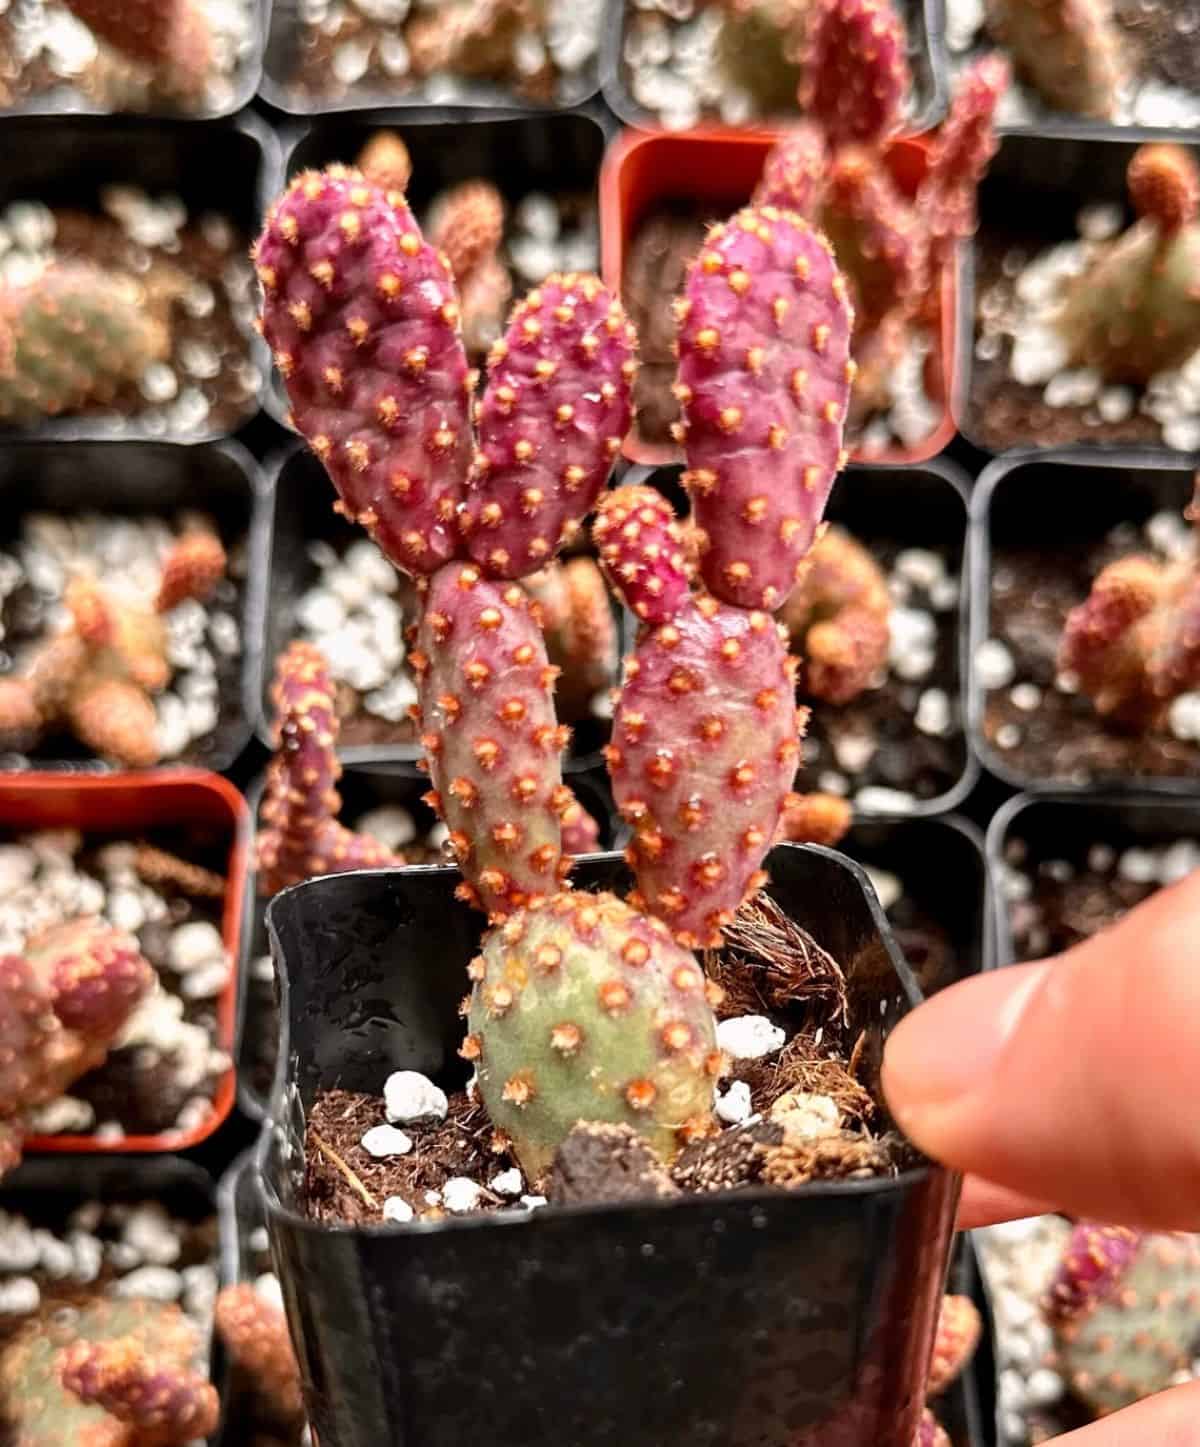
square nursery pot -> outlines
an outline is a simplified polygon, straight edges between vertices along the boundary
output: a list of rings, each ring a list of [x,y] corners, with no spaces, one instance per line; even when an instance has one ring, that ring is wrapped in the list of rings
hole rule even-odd
[[[962,395],[956,413],[961,433],[979,451],[995,455],[1014,449],[1078,445],[1091,449],[1135,446],[1159,455],[1169,467],[1180,453],[1165,442],[1161,423],[1138,410],[1143,388],[1132,388],[1132,412],[1121,420],[1103,421],[1094,403],[1049,406],[1044,400],[1045,384],[1019,384],[1009,374],[1007,344],[996,357],[979,355],[979,308],[1009,257],[1008,283],[1016,266],[1055,246],[1079,238],[1075,220],[1083,208],[1099,204],[1119,214],[1122,231],[1135,220],[1127,199],[1125,173],[1138,146],[1163,134],[1134,127],[1086,129],[1055,123],[1031,132],[1002,132],[1000,146],[978,191],[979,229],[966,251],[961,298]],[[1200,447],[1200,418],[1185,417],[1183,423],[1189,435],[1182,447]]]
[[[996,924],[998,962],[1002,967],[1036,957],[1019,945],[1013,913],[1026,908],[1031,895],[1036,904],[1040,880],[1044,889],[1062,895],[1064,885],[1074,884],[1079,893],[1067,921],[1079,913],[1085,920],[1098,904],[1112,898],[1113,911],[1132,907],[1163,884],[1180,876],[1183,868],[1200,858],[1200,812],[1194,800],[1103,794],[1084,799],[1065,794],[1017,795],[997,812],[988,831],[986,852],[996,885]],[[1098,877],[1094,888],[1087,883],[1087,875],[1096,861],[1088,858],[1096,847],[1122,856],[1131,851],[1130,866]],[[1185,861],[1176,871],[1157,873],[1152,862],[1174,846],[1181,850]],[[1025,847],[1019,874],[1008,859],[1008,848],[1015,840]],[[1072,943],[1082,936],[1082,928],[1072,932]],[[1049,951],[1038,949],[1038,958]]]
[[[229,338],[218,336],[216,342],[232,347],[230,364],[250,369],[236,394],[201,414],[155,411],[148,422],[140,411],[124,415],[102,412],[44,420],[22,428],[4,427],[0,440],[33,436],[74,440],[140,438],[195,443],[227,435],[257,414],[266,385],[271,356],[252,326],[258,298],[245,251],[260,228],[263,211],[278,189],[281,167],[279,146],[273,131],[255,114],[246,110],[234,119],[202,126],[183,119],[120,117],[54,116],[0,117],[0,141],[8,157],[0,183],[0,211],[20,202],[102,215],[101,197],[111,189],[134,188],[155,200],[165,198],[183,203],[189,226],[211,216],[226,224],[229,263],[240,263]],[[209,342],[212,329],[203,315],[190,342]],[[172,357],[172,367],[182,366],[182,358]]]
[[[1128,524],[1134,530],[1127,544],[1106,553],[1102,561],[1148,549],[1141,527],[1159,512],[1181,517],[1195,490],[1191,468],[1145,449],[1098,453],[1067,449],[1017,454],[994,461],[982,473],[972,499],[970,586],[970,674],[966,709],[971,742],[986,770],[1012,789],[1171,793],[1195,798],[1200,742],[1177,739],[1166,730],[1145,738],[1161,739],[1161,747],[1135,749],[1136,735],[1125,735],[1105,724],[1084,695],[1065,695],[1054,687],[1055,669],[1044,639],[1061,601],[1063,609],[1085,600],[1097,564],[1093,554],[1115,528]],[[1041,553],[1044,565],[1030,579],[1017,575],[1009,594],[1019,609],[1002,635],[992,583],[1006,555],[1019,561],[1024,550]],[[1015,677],[996,685],[990,644],[1003,638],[1011,662],[1013,639],[1025,639],[1029,662],[1023,674],[1019,654]],[[1015,706],[1009,686],[1032,681],[1040,696],[1026,709]],[[1020,734],[1009,750],[1001,746],[1003,729],[1014,726]]]
[[[508,1447],[660,1447],[667,1441],[714,1447],[910,1447],[949,1251],[958,1180],[937,1166],[921,1165],[893,1179],[822,1184],[793,1192],[751,1191],[618,1206],[551,1208],[519,1217],[451,1220],[408,1227],[326,1227],[305,1219],[301,1197],[304,1116],[322,1087],[375,1090],[390,1071],[408,1067],[459,1084],[461,970],[476,949],[483,921],[452,902],[458,871],[435,867],[337,876],[309,882],[279,896],[269,912],[273,947],[282,977],[287,1041],[259,1160],[272,1247],[301,1364],[310,1418],[323,1447],[404,1443],[408,1447]],[[847,969],[852,1029],[865,1029],[867,1072],[875,1080],[885,1036],[921,996],[860,869],[832,851],[784,845],[770,855],[771,892]],[[577,871],[581,887],[623,883],[619,856],[591,856]]]
[[[164,767],[184,765],[228,770],[249,740],[257,717],[258,651],[263,634],[265,531],[264,502],[258,464],[239,444],[229,442],[189,448],[168,443],[44,442],[10,442],[0,450],[0,554],[15,546],[23,519],[31,513],[48,513],[63,519],[102,514],[139,520],[152,517],[168,520],[193,510],[211,517],[227,550],[239,565],[236,581],[240,648],[236,655],[217,654],[219,716],[215,729],[191,741],[182,754],[165,761]],[[105,770],[106,766],[81,746],[58,736],[23,755],[35,769]],[[12,666],[11,656],[4,659],[5,670]]]
[[[908,57],[912,75],[912,90],[904,127],[915,134],[933,128],[942,118],[946,105],[945,63],[943,53],[944,12],[942,0],[897,0],[897,7],[907,29]],[[669,32],[682,23],[670,16],[669,5],[638,0],[607,0],[603,63],[603,94],[609,105],[625,124],[655,131],[663,125],[659,115],[648,109],[636,98],[626,44],[633,15],[649,10],[668,12],[659,16]],[[798,107],[787,113],[760,118],[756,124],[769,123],[784,126],[801,118]],[[719,118],[707,113],[703,118],[706,123]],[[688,21],[692,16],[692,8],[683,10]]]
[[[936,552],[944,561],[948,576],[959,578],[956,607],[935,614],[934,668],[923,678],[910,684],[888,671],[891,690],[870,690],[846,705],[816,704],[805,751],[805,763],[796,786],[801,790],[825,788],[821,775],[833,769],[846,784],[848,780],[826,740],[830,720],[850,718],[879,737],[879,747],[857,778],[848,781],[857,816],[930,817],[958,808],[971,791],[980,772],[963,725],[968,654],[968,480],[956,465],[941,458],[908,467],[852,464],[836,479],[825,517],[846,529],[889,565],[901,551]],[[919,732],[914,725],[920,696],[934,685],[948,694],[950,715],[947,734],[935,737]],[[689,509],[678,468],[633,469],[623,481],[648,483],[666,494],[682,515]],[[922,612],[930,611],[918,593],[912,606]],[[814,740],[820,739],[820,753],[814,754]]]
[[[601,112],[588,110],[532,116],[482,117],[468,125],[446,118],[440,110],[394,110],[320,116],[298,134],[286,155],[286,173],[289,178],[306,169],[353,163],[373,136],[385,129],[401,135],[413,161],[413,175],[406,194],[419,221],[439,193],[462,182],[483,178],[494,184],[506,202],[506,245],[514,241],[514,210],[530,194],[540,193],[599,208],[599,173],[612,120]],[[565,254],[558,248],[547,270],[599,270],[599,254],[586,258]],[[278,373],[273,369],[267,404],[274,419],[287,426],[288,405]],[[513,296],[518,299],[542,276],[528,278],[513,268]]]
[[[316,21],[304,18],[318,9],[304,0],[274,0],[271,10],[260,95],[268,104],[293,115],[308,116],[389,106],[407,109],[436,111],[442,118],[468,121],[481,114],[539,114],[579,105],[594,97],[600,86],[601,0],[579,6],[576,30],[586,29],[590,43],[582,46],[581,63],[569,72],[561,72],[555,94],[544,106],[499,82],[441,72],[415,84],[407,75],[407,61],[391,74],[370,68],[371,47],[350,36],[340,45],[328,39],[329,20],[324,10]],[[383,22],[382,29],[398,36],[407,5],[344,7],[358,22],[356,31],[371,32],[373,15],[395,14],[399,18]],[[409,53],[402,43],[391,54]],[[412,8],[435,10],[437,5]]]
[[[297,446],[280,461],[268,508],[268,556],[265,570],[268,605],[264,612],[263,641],[254,688],[258,736],[267,747],[272,747],[275,713],[271,690],[276,659],[298,633],[297,612],[303,596],[319,582],[322,570],[311,554],[314,547],[331,548],[342,558],[349,547],[369,545],[361,529],[333,511],[336,494],[324,467],[305,446]],[[414,761],[422,756],[415,726],[406,716],[394,722],[364,713],[360,717],[343,721],[338,753],[345,763],[377,764]],[[610,732],[610,720],[594,716],[572,723],[572,738],[563,762],[566,773],[597,766]],[[398,581],[396,596],[404,608],[407,624],[414,592],[411,583],[388,564],[389,575]],[[623,612],[610,595],[621,657],[629,644],[629,629]]]
[[[634,242],[643,221],[660,209],[682,204],[693,215],[698,207],[707,208],[715,220],[726,217],[748,204],[778,132],[703,127],[681,133],[625,131],[609,148],[601,177],[601,237],[604,279],[613,292],[624,297],[624,279]],[[921,443],[908,449],[897,445],[856,459],[882,463],[911,464],[931,459],[948,445],[955,435],[950,396],[955,386],[958,341],[959,269],[957,262],[941,276],[941,324],[935,347],[945,394],[936,426]],[[888,168],[903,194],[913,195],[927,168],[928,139],[915,137],[890,141],[885,155]],[[624,456],[637,463],[660,465],[682,460],[679,446],[642,436],[636,419],[624,446]]]
[[[259,895],[257,872],[252,864],[247,875],[241,956],[237,1056],[238,1101],[242,1112],[257,1122],[266,1118],[277,1063],[281,1025],[274,966],[271,960],[266,918],[268,901]],[[348,763],[337,786],[343,805],[339,818],[353,829],[367,812],[394,805],[410,814],[416,829],[414,843],[420,846],[435,829],[435,840],[444,830],[422,797],[429,789],[428,777],[412,763],[387,765]],[[622,843],[628,830],[616,815],[606,773],[600,767],[570,773],[571,788],[600,824],[600,848],[608,850]],[[256,831],[266,780],[261,775],[246,792]],[[440,858],[440,844],[430,843],[430,859]]]
[[[221,924],[224,946],[233,964],[228,983],[216,1002],[220,1047],[233,1055],[238,993],[238,965],[248,864],[249,812],[241,794],[222,777],[197,770],[178,769],[146,774],[115,774],[102,777],[38,773],[0,775],[0,832],[6,839],[45,830],[77,830],[86,837],[131,838],[162,833],[175,835],[192,829],[210,843],[214,858],[205,862],[224,873],[227,881]],[[126,1135],[111,1141],[88,1135],[27,1136],[26,1151],[65,1155],[178,1152],[198,1145],[212,1137],[233,1110],[236,1089],[233,1065],[218,1081],[211,1114],[192,1130],[156,1135]]]
[[[245,12],[246,30],[235,66],[222,80],[221,86],[198,106],[183,108],[158,102],[146,109],[116,112],[101,104],[65,76],[57,87],[44,89],[3,110],[2,116],[71,115],[101,115],[128,114],[142,116],[161,114],[170,119],[209,120],[228,117],[248,106],[254,98],[260,84],[268,20],[271,0],[242,0],[238,8]],[[9,24],[20,18],[21,9],[41,10],[36,0],[16,0],[9,8]]]

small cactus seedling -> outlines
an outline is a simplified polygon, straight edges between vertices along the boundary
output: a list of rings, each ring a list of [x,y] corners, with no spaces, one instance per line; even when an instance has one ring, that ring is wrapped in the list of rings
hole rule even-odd
[[[252,1381],[274,1415],[284,1422],[294,1422],[303,1415],[300,1375],[284,1313],[247,1283],[223,1289],[216,1300],[214,1325],[232,1359]]]
[[[556,1149],[580,1120],[629,1125],[648,1140],[663,1159],[670,1159],[687,1140],[710,1132],[713,1086],[723,1067],[704,975],[694,958],[672,942],[669,931],[611,895],[567,895],[529,907],[488,938],[482,955],[471,965],[470,1031],[463,1053],[477,1064],[480,1092],[493,1123],[508,1136],[525,1171],[535,1181],[547,1171]]]
[[[1140,1233],[1082,1223],[1074,1228],[1044,1308],[1055,1334],[1060,1364],[1071,1391],[1097,1413],[1113,1412],[1166,1388],[1192,1357],[1200,1326],[1200,1245],[1194,1236],[1171,1233]]]
[[[679,433],[689,462],[685,477],[701,548],[700,575],[715,597],[740,608],[774,610],[784,602],[813,543],[836,473],[847,461],[841,442],[854,369],[848,353],[853,318],[845,284],[826,239],[799,218],[770,209],[745,211],[710,231],[681,300],[679,394],[684,420]]]
[[[526,587],[540,609],[541,624],[550,664],[560,670],[555,699],[559,718],[571,724],[592,715],[594,698],[614,681],[617,662],[617,629],[603,576],[591,557],[575,557],[563,564],[555,564],[526,580]]]
[[[195,1369],[200,1344],[195,1330],[177,1306],[132,1299],[94,1299],[30,1321],[0,1353],[0,1414],[15,1433],[15,1447],[182,1447],[214,1431],[220,1414],[216,1390]]]
[[[25,423],[74,412],[91,405],[108,404],[124,384],[138,380],[151,363],[166,358],[169,334],[136,284],[84,261],[51,264],[28,282],[0,288],[0,329],[4,342],[0,381],[0,421]]]
[[[976,1351],[982,1332],[982,1321],[978,1309],[970,1297],[959,1295],[947,1295],[943,1300],[936,1333],[927,1386],[928,1397],[940,1396],[962,1373]]]
[[[269,769],[261,814],[265,826],[258,837],[257,854],[260,892],[266,896],[310,878],[349,870],[389,866],[405,862],[367,835],[352,832],[336,820],[342,803],[335,787],[342,771],[336,755],[338,728],[333,685],[326,660],[313,645],[294,641],[278,660],[272,694],[277,709],[276,752]]]
[[[1200,553],[1191,560],[1166,563],[1148,556],[1131,555],[1104,568],[1094,581],[1088,599],[1068,614],[1059,652],[1059,669],[1074,675],[1101,715],[1135,730],[1158,726],[1175,698],[1200,687]],[[1200,509],[1194,504],[1187,515],[1200,522]]]
[[[802,580],[784,606],[783,621],[802,660],[801,694],[835,704],[845,704],[863,692],[886,662],[889,650],[891,601],[885,575],[866,548],[844,530],[831,526],[811,549]]]
[[[815,0],[808,32],[808,43],[800,101],[805,114],[820,124],[831,147],[852,143],[878,145],[898,128],[911,85],[904,23],[890,0]]]
[[[996,41],[1007,49],[1021,78],[1048,104],[1057,109],[1100,120],[1112,119],[1127,71],[1121,34],[1114,18],[1112,0],[986,0],[988,28]]]
[[[1073,281],[1056,322],[1068,345],[1073,364],[1095,367],[1106,380],[1145,383],[1156,373],[1179,367],[1200,345],[1200,225],[1197,221],[1200,185],[1196,164],[1190,153],[1175,145],[1157,144],[1140,148],[1131,162],[1127,177],[1130,196],[1141,218],[1121,236],[1099,247],[1091,264]]]

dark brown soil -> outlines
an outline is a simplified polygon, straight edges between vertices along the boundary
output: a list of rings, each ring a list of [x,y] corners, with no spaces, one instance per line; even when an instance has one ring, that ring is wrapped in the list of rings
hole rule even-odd
[[[908,895],[904,895],[888,912],[894,935],[924,995],[928,996],[956,981],[961,976],[962,964],[953,937],[936,918]]]
[[[998,549],[993,558],[990,635],[1008,645],[1017,666],[1014,682],[987,695],[983,724],[986,738],[1013,770],[1043,786],[1055,781],[1075,783],[1136,777],[1194,777],[1200,766],[1200,748],[1164,732],[1141,734],[1123,731],[1099,718],[1086,695],[1062,693],[1054,686],[1058,645],[1067,612],[1087,597],[1094,575],[1115,556],[1109,544],[1060,543],[1053,549]],[[1012,700],[1012,687],[1029,682],[1042,691],[1035,709],[1020,709]],[[1018,730],[1012,747],[1002,746],[1010,740],[1003,730]]]
[[[246,371],[252,366],[250,338],[235,316],[234,301],[226,278],[231,264],[244,262],[250,239],[227,223],[228,245],[218,245],[194,217],[178,231],[178,251],[143,247],[131,240],[121,225],[107,217],[75,211],[56,210],[55,256],[61,259],[89,260],[115,272],[126,273],[145,283],[153,279],[156,268],[174,267],[190,282],[204,282],[211,290],[214,303],[207,316],[196,316],[179,301],[171,303],[171,353],[167,363],[178,379],[180,392],[186,387],[199,389],[208,406],[207,415],[190,431],[231,433],[257,411],[259,379]],[[113,412],[135,418],[149,407],[136,381],[125,385],[110,407],[89,409],[106,414]],[[220,368],[212,378],[197,378],[184,365],[184,359],[198,347],[214,351]]]
[[[1131,39],[1131,53],[1139,59],[1141,74],[1190,91],[1200,90],[1200,53],[1193,39],[1200,27],[1200,7],[1195,0],[1128,0],[1116,7],[1115,18]]]
[[[754,1113],[765,1113],[789,1091],[813,1092],[831,1096],[842,1111],[843,1131],[820,1141],[793,1142],[774,1122],[732,1127],[685,1149],[672,1169],[672,1179],[683,1191],[700,1192],[768,1184],[790,1187],[816,1180],[895,1174],[913,1161],[912,1149],[898,1136],[876,1133],[877,1104],[853,1074],[857,1050],[845,1031],[845,982],[839,965],[768,899],[746,908],[728,935],[728,947],[705,957],[706,971],[726,989],[726,1001],[716,1012],[723,1018],[762,1009],[791,1034],[781,1052],[760,1061],[739,1061],[729,1076],[749,1083]],[[387,1197],[402,1196],[422,1220],[442,1219],[443,1207],[426,1202],[426,1192],[437,1191],[452,1177],[467,1177],[482,1186],[515,1164],[503,1140],[494,1135],[483,1106],[461,1089],[451,1093],[448,1119],[436,1127],[404,1127],[415,1143],[410,1154],[375,1159],[359,1144],[366,1130],[386,1123],[382,1096],[333,1089],[318,1095],[307,1120],[305,1193],[308,1213],[319,1222],[378,1222]],[[478,1211],[489,1214],[514,1203],[486,1190]]]

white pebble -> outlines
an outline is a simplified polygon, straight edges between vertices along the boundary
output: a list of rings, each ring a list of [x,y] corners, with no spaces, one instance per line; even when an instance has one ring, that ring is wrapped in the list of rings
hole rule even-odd
[[[1159,863],[1154,851],[1132,847],[1121,854],[1117,867],[1118,876],[1127,881],[1135,883],[1153,883],[1158,881]]]
[[[440,1191],[433,1189],[425,1192],[424,1199],[427,1205],[431,1207],[441,1206],[442,1200],[442,1196]]]
[[[114,1294],[125,1297],[135,1297],[164,1302],[178,1301],[183,1289],[183,1279],[179,1272],[164,1266],[147,1265],[131,1272],[120,1280],[114,1288]]]
[[[403,1132],[390,1125],[381,1125],[370,1129],[362,1136],[360,1144],[374,1158],[381,1158],[411,1153],[413,1143],[411,1138]]]
[[[106,913],[111,924],[118,929],[133,933],[140,929],[146,920],[146,910],[141,898],[135,891],[123,889],[114,891],[109,898]]]
[[[0,845],[0,897],[7,897],[13,894],[32,879],[36,868],[36,859],[31,850],[16,844]]]
[[[727,1053],[731,1058],[741,1060],[758,1059],[774,1053],[781,1049],[786,1042],[786,1032],[762,1015],[748,1015],[726,1019],[717,1025],[717,1040],[719,1048]]]
[[[903,550],[896,558],[895,572],[910,583],[929,591],[945,574],[945,565],[941,556],[928,550],[912,548]]]
[[[409,811],[398,805],[386,805],[370,811],[359,818],[354,826],[358,831],[369,835],[388,849],[399,850],[416,838],[416,825]]]
[[[37,1134],[52,1135],[66,1133],[79,1133],[91,1129],[95,1122],[94,1109],[90,1103],[71,1096],[62,1096],[27,1113],[27,1122],[31,1131]]]
[[[168,948],[168,962],[172,970],[180,974],[219,963],[226,964],[225,948],[220,932],[209,921],[194,921],[180,926],[173,931]]]
[[[528,1211],[532,1211],[544,1207],[548,1204],[548,1200],[545,1196],[528,1194],[520,1197],[520,1205]]]
[[[73,1274],[75,1260],[74,1253],[67,1243],[45,1231],[37,1233],[39,1248],[40,1264],[43,1271],[53,1279],[60,1280]]]
[[[184,976],[180,986],[180,992],[185,1000],[199,1000],[214,999],[221,995],[229,983],[232,969],[224,959],[204,967],[193,970]]]
[[[715,1103],[715,1111],[719,1119],[728,1124],[733,1125],[742,1124],[752,1113],[751,1089],[745,1081],[734,1080],[725,1092],[717,1095]]]
[[[867,786],[857,792],[854,801],[857,809],[865,813],[896,815],[906,815],[912,812],[915,804],[914,796],[906,791],[880,786]]]
[[[1064,1396],[1065,1387],[1062,1378],[1055,1372],[1047,1368],[1041,1368],[1031,1374],[1026,1383],[1026,1400],[1033,1407],[1048,1406],[1060,1400]]]
[[[979,684],[986,690],[1000,689],[1011,683],[1015,675],[1015,664],[1012,654],[1006,645],[998,640],[991,639],[979,644],[975,654],[975,663]]]
[[[1179,696],[1172,704],[1168,716],[1168,721],[1171,732],[1178,740],[1200,742],[1200,693],[1194,692]]]
[[[1056,408],[1071,406],[1086,406],[1095,401],[1100,391],[1103,380],[1100,372],[1089,368],[1063,370],[1051,378],[1045,389],[1044,400],[1048,406]]]
[[[422,1073],[411,1071],[398,1071],[389,1076],[384,1086],[385,1112],[390,1123],[415,1125],[438,1123],[446,1119],[448,1111],[447,1095]]]
[[[1178,882],[1200,868],[1200,846],[1194,840],[1182,840],[1168,847],[1162,854],[1159,870],[1159,881],[1165,886]]]
[[[483,1188],[473,1180],[463,1177],[455,1177],[447,1180],[442,1189],[443,1204],[450,1213],[459,1214],[471,1212],[478,1207],[483,1197]]]
[[[166,1212],[160,1204],[152,1203],[134,1209],[126,1221],[122,1233],[122,1239],[140,1254],[143,1260],[151,1265],[170,1266],[177,1260],[181,1249],[181,1244]]]
[[[888,912],[903,896],[904,892],[902,881],[893,873],[867,865],[865,870],[883,909]]]
[[[382,1210],[384,1220],[395,1224],[405,1224],[412,1221],[415,1213],[407,1201],[398,1196],[391,1196],[385,1199]]]
[[[1042,698],[1041,690],[1035,684],[1024,682],[1014,686],[1011,691],[1010,698],[1014,706],[1026,712],[1031,712],[1037,709],[1040,705]]]
[[[837,763],[841,769],[852,775],[860,773],[867,767],[877,751],[878,745],[877,740],[866,735],[854,734],[842,734],[833,738],[833,749]]]
[[[1105,388],[1100,394],[1097,405],[1097,410],[1104,421],[1111,424],[1124,421],[1132,415],[1135,402],[1135,394],[1131,388],[1120,386],[1111,386]]]
[[[16,1272],[32,1270],[39,1262],[40,1250],[37,1236],[25,1218],[17,1215],[9,1216],[0,1212],[0,1272]]]
[[[949,732],[951,721],[951,712],[949,696],[942,689],[928,689],[921,694],[914,720],[916,728],[923,733],[934,736],[940,736]]]
[[[37,1310],[40,1304],[40,1289],[33,1279],[25,1277],[17,1277],[0,1282],[0,1316],[9,1315],[27,1315]]]
[[[835,1101],[830,1096],[802,1091],[787,1092],[773,1104],[769,1113],[770,1119],[784,1126],[786,1136],[791,1140],[801,1139],[805,1140],[818,1139],[838,1133],[841,1128],[841,1113]]]
[[[502,1196],[513,1197],[520,1195],[523,1189],[524,1183],[521,1171],[514,1167],[495,1175],[489,1183],[489,1188],[495,1193]]]

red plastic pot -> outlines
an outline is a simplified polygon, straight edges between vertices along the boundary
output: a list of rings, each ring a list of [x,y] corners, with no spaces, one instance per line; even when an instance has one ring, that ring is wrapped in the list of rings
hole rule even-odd
[[[626,258],[641,222],[661,203],[672,200],[711,204],[716,212],[730,215],[749,201],[779,132],[702,127],[683,133],[624,131],[609,150],[601,173],[601,237],[604,280],[615,293],[621,294]],[[943,274],[939,359],[943,393],[940,422],[919,446],[909,449],[899,447],[853,456],[856,461],[901,464],[921,463],[943,451],[956,432],[950,400],[956,364],[959,291],[957,266]],[[925,174],[929,148],[926,137],[895,139],[886,148],[885,161],[900,191],[911,197]],[[674,444],[650,443],[640,436],[635,425],[624,446],[624,455],[633,462],[657,466],[681,462],[681,452]]]
[[[88,835],[135,836],[156,829],[181,830],[191,825],[228,836],[228,852],[222,926],[224,943],[233,964],[230,978],[217,1003],[221,1047],[232,1055],[237,1011],[239,946],[249,858],[250,819],[247,805],[238,791],[221,776],[197,770],[180,769],[133,775],[85,776],[30,772],[0,776],[0,830],[7,834],[71,828]],[[173,1152],[189,1149],[210,1137],[228,1117],[235,1101],[235,1070],[231,1067],[218,1083],[211,1115],[192,1131],[146,1136],[129,1135],[110,1142],[83,1135],[29,1136],[24,1143],[28,1152],[93,1154]]]

